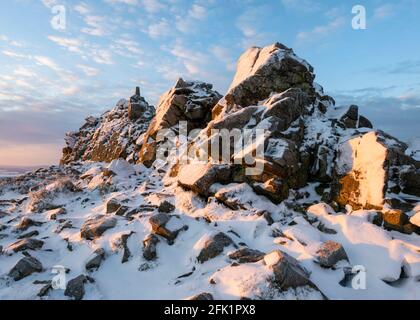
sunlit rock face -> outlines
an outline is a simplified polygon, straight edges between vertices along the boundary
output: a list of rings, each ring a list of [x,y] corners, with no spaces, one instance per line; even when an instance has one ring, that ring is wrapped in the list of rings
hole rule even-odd
[[[179,126],[181,122],[186,122],[187,126],[186,129],[191,130],[205,127],[211,116],[211,111],[214,106],[221,97],[217,91],[213,90],[213,86],[207,83],[196,81],[185,81],[179,78],[175,86],[161,96],[157,109],[156,115],[152,121],[143,139],[144,142],[139,153],[139,162],[150,167],[156,159],[157,146],[160,141],[156,141],[158,132],[165,129],[175,129]]]
[[[392,169],[410,162],[410,158],[405,155],[406,145],[394,138],[380,131],[372,131],[351,138],[341,143],[338,148],[338,153],[335,168],[335,179],[332,190],[334,199],[340,206],[351,205],[355,210],[363,208],[365,209],[380,208],[383,206],[389,182],[395,179],[392,175]]]
[[[336,166],[337,178],[339,186],[336,192],[335,198],[338,203],[343,206],[350,204],[355,209],[374,207],[382,207],[384,200],[384,194],[386,189],[387,177],[387,148],[378,141],[376,132],[370,132],[365,134],[351,139],[342,143],[338,150],[338,156]]]
[[[128,101],[123,99],[118,102],[115,108],[103,114],[99,117],[88,117],[84,125],[76,132],[67,133],[65,140],[67,145],[63,150],[63,155],[61,160],[61,164],[66,164],[77,161],[93,161],[110,162],[115,159],[122,158],[132,162],[136,162],[138,150],[142,147],[138,144],[138,140],[147,129],[150,122],[154,115],[155,111],[154,107],[149,105],[144,98],[140,96],[140,90],[136,87],[136,93]]]

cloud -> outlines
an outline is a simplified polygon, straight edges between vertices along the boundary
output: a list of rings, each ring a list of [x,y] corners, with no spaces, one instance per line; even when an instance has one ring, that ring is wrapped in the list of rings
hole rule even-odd
[[[82,43],[79,39],[73,38],[69,38],[54,36],[48,36],[49,40],[54,42],[60,46],[66,48],[68,51],[81,54],[82,53],[83,53],[81,49]]]
[[[163,5],[160,1],[156,0],[142,0],[141,3],[141,4],[145,9],[148,13],[156,13],[165,9],[165,5]]]
[[[159,22],[152,24],[151,23],[148,27],[148,33],[151,38],[155,38],[164,37],[170,36],[172,34],[172,30],[169,24],[165,19],[161,19]]]
[[[219,60],[225,64],[227,70],[231,71],[235,71],[236,67],[236,63],[234,59],[233,59],[231,55],[231,51],[226,48],[227,47],[216,45],[215,45],[210,48],[210,52]]]
[[[99,69],[98,69],[88,66],[80,64],[78,64],[77,67],[78,68],[83,72],[86,76],[91,77],[95,76],[99,74]]]
[[[317,3],[311,0],[281,0],[282,5],[287,9],[290,10],[295,10],[301,12],[307,13],[310,12],[317,11],[321,8],[320,7],[319,3]]]
[[[49,68],[54,71],[58,72],[62,70],[61,69],[56,62],[51,59],[51,58],[44,56],[35,56],[34,58],[35,62],[39,65],[45,66]]]
[[[18,66],[15,70],[14,73],[15,75],[30,78],[32,78],[36,76],[36,74],[28,69],[22,66]]]
[[[106,25],[106,18],[102,16],[92,15],[86,15],[84,19],[85,23],[89,26],[88,27],[82,28],[81,31],[82,32],[92,36],[96,36],[101,37],[109,34],[109,30]]]
[[[28,55],[23,54],[15,52],[16,51],[8,50],[5,50],[1,51],[2,54],[11,58],[26,59],[30,58],[30,56]]]
[[[195,19],[200,20],[204,19],[206,17],[207,13],[207,12],[206,8],[202,6],[194,3],[189,11],[189,16]]]
[[[324,38],[332,34],[345,25],[346,19],[343,17],[337,17],[325,25],[316,26],[312,29],[308,31],[302,31],[297,34],[296,41],[298,45],[304,45],[310,43],[316,42],[323,38]]]
[[[105,0],[105,2],[112,4],[123,4],[132,6],[135,5],[139,5],[139,1],[137,0]]]
[[[74,10],[78,12],[78,13],[82,15],[86,15],[90,13],[91,11],[87,4],[85,3],[80,3],[74,7]]]
[[[383,130],[404,141],[407,141],[414,137],[419,137],[418,122],[420,118],[420,96],[417,90],[413,90],[400,94],[387,95],[392,88],[387,87],[381,88],[373,87],[349,91],[339,91],[332,93],[338,105],[346,105],[355,104],[360,106],[360,112],[372,121],[376,128]]]
[[[386,4],[376,8],[374,12],[374,18],[379,19],[383,19],[393,15],[396,9],[395,9],[394,5],[390,4]]]

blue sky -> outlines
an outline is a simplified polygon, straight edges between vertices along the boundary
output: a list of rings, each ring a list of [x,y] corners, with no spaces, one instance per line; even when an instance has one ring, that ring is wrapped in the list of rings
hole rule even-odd
[[[250,46],[263,46],[278,41],[294,49],[296,53],[314,66],[318,81],[340,104],[356,104],[361,106],[362,112],[373,120],[376,126],[404,140],[420,135],[418,128],[420,117],[420,0],[387,1],[273,0],[86,0],[82,1],[56,0],[11,0],[0,2],[0,165],[52,164],[59,160],[65,131],[78,129],[87,115],[97,115],[113,106],[120,98],[130,96],[136,84],[141,86],[143,94],[151,104],[156,104],[159,96],[173,85],[178,76],[210,82],[223,94],[229,85],[234,73],[236,60],[244,49]],[[358,4],[364,5],[367,15],[367,29],[355,31],[350,24],[353,18],[352,7]],[[57,5],[63,5],[66,10],[66,28],[58,31],[51,26],[52,10]]]

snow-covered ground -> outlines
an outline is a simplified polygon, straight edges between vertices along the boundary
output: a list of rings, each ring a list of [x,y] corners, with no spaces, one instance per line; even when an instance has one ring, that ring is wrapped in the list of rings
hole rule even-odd
[[[205,202],[189,191],[185,191],[163,173],[119,160],[107,165],[99,163],[84,164],[76,168],[80,173],[73,180],[77,190],[73,191],[57,188],[57,182],[47,182],[46,190],[55,191],[48,201],[66,209],[66,213],[51,220],[52,211],[47,209],[33,212],[35,197],[33,192],[28,197],[10,189],[0,196],[0,210],[7,213],[0,221],[0,246],[4,247],[0,259],[0,299],[67,299],[63,290],[50,289],[44,297],[37,297],[42,287],[56,275],[51,273],[55,266],[62,266],[69,270],[65,277],[68,281],[82,274],[90,276],[95,282],[86,282],[84,299],[184,299],[203,292],[211,293],[215,299],[239,299],[245,297],[255,299],[323,299],[322,294],[329,299],[420,299],[420,238],[417,234],[408,235],[386,230],[371,223],[374,212],[362,210],[338,214],[325,203],[312,204],[303,212],[289,208],[288,201],[276,206],[265,198],[254,193],[251,188],[233,184],[223,188],[230,190],[238,189],[236,200],[245,206],[236,210],[231,210],[214,199]],[[279,249],[295,258],[310,274],[310,279],[320,291],[307,287],[279,291],[271,285],[272,271],[264,260],[251,263],[234,263],[229,254],[244,246],[266,253]],[[173,243],[159,236],[156,261],[147,261],[143,255],[143,241],[152,231],[149,219],[158,212],[157,207],[165,200],[175,205],[170,222],[165,228],[173,230],[186,225],[189,229],[180,231]],[[37,230],[35,238],[44,241],[42,249],[25,251],[42,263],[43,270],[16,281],[7,276],[12,267],[25,256],[23,252],[15,252],[9,247],[20,235]],[[329,239],[341,243],[349,259],[340,261],[332,268],[321,267],[316,261],[318,248]],[[80,230],[85,221],[100,214],[117,219],[116,226],[105,231],[103,235],[92,240],[82,239]],[[203,263],[196,259],[209,239],[220,231],[232,238],[233,244],[226,246],[221,254]],[[87,271],[84,266],[98,247],[105,250],[105,259],[97,270]],[[111,198],[127,207],[127,212],[137,209],[129,215],[121,216],[106,212],[106,204]],[[352,280],[344,281],[346,270],[357,267],[362,286],[352,287]],[[314,203],[316,194],[312,191],[317,184],[308,185],[306,196],[293,204]],[[17,230],[23,217],[42,223],[22,231]],[[126,246],[130,251],[127,263],[121,263],[125,250],[120,237],[129,234]],[[269,224],[264,215],[258,214],[261,207],[267,208],[273,221]],[[107,181],[102,172],[105,166],[117,174]]]

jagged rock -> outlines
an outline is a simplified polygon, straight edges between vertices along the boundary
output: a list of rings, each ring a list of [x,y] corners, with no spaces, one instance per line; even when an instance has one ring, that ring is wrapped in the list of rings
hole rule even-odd
[[[214,258],[219,255],[223,252],[224,248],[234,244],[232,239],[228,236],[222,232],[220,232],[215,235],[205,242],[204,246],[201,250],[197,258],[197,260],[201,263],[203,263],[209,260]]]
[[[305,61],[297,57],[292,50],[278,43],[264,48],[254,47],[248,50],[240,57],[236,75],[226,95],[213,109],[213,119],[222,119],[226,114],[241,108],[256,105],[261,101],[268,98],[274,92],[281,93],[293,87],[298,88],[310,95],[314,93],[311,85],[314,79],[313,68]]]
[[[399,173],[399,184],[402,189],[403,192],[409,194],[414,195],[420,197],[420,169],[415,167],[414,165],[409,165],[402,167]]]
[[[26,239],[19,240],[13,243],[6,248],[7,251],[22,252],[20,251],[31,250],[37,250],[42,248],[44,244],[44,242],[40,240],[29,238],[24,238]]]
[[[85,294],[85,285],[89,280],[85,275],[81,275],[69,281],[68,282],[65,290],[64,295],[74,299],[75,300],[82,300]]]
[[[110,199],[106,204],[105,206],[106,208],[106,214],[109,214],[114,213],[115,215],[122,216],[127,212],[129,208],[128,207],[121,204],[118,200],[114,199]]]
[[[143,256],[147,261],[155,260],[157,256],[156,247],[159,242],[159,238],[155,235],[153,234],[149,234],[143,241],[143,245],[144,247],[143,252]]]
[[[257,262],[263,259],[265,255],[265,253],[261,252],[261,251],[248,248],[242,248],[230,254],[229,253],[229,258],[235,260],[236,260],[240,263],[252,263]]]
[[[158,210],[159,212],[164,213],[170,213],[174,211],[175,210],[175,206],[171,203],[169,201],[165,200],[159,205]]]
[[[309,278],[310,276],[308,272],[298,264],[300,263],[297,260],[286,253],[279,250],[275,250],[264,257],[265,264],[273,271],[274,277],[273,282],[276,286],[282,290],[286,290],[290,288],[295,288],[308,285],[313,287],[313,285]]]
[[[358,106],[352,105],[351,105],[346,112],[340,119],[340,120],[344,125],[347,128],[356,128],[358,123],[359,116],[358,111]]]
[[[61,215],[65,215],[67,212],[65,208],[59,208],[57,209],[51,210],[47,212],[47,214],[50,220],[57,220],[57,217]]]
[[[80,128],[78,132],[68,132],[65,139],[66,146],[63,150],[63,155],[60,164],[67,164],[79,161],[87,161],[110,162],[115,159],[123,158],[131,162],[136,162],[138,158],[138,152],[142,146],[137,144],[138,139],[145,133],[149,124],[155,113],[154,107],[149,105],[140,95],[135,94],[130,100],[130,102],[123,99],[118,102],[115,108],[103,114],[98,118],[92,117],[88,117],[85,124]]]
[[[18,281],[34,273],[37,273],[42,272],[43,268],[42,264],[36,258],[30,257],[25,257],[18,261],[18,262],[10,271],[8,275],[16,281]]]
[[[136,90],[135,95],[134,95],[130,98],[128,108],[128,116],[130,120],[134,121],[140,118],[143,114],[148,108],[149,106],[148,104],[142,96],[141,98],[140,92],[140,88],[136,86]]]
[[[265,196],[273,202],[277,204],[281,203],[284,200],[288,198],[289,192],[289,188],[287,184],[282,180],[278,178],[273,178],[261,183],[257,182],[252,184],[252,186],[256,193]]]
[[[382,215],[384,223],[384,227],[388,229],[397,231],[402,232],[404,231],[404,225],[405,225],[409,222],[409,218],[403,211],[395,209],[389,209],[384,211]]]
[[[203,301],[207,301],[214,300],[213,296],[209,293],[203,292],[205,293],[201,293],[190,298],[187,300]]]
[[[122,249],[123,253],[121,263],[126,263],[129,259],[131,256],[131,252],[129,248],[127,243],[129,238],[135,232],[131,232],[129,233],[121,234],[115,241],[113,245],[117,248],[120,249]]]
[[[319,264],[323,267],[330,268],[334,266],[338,262],[342,260],[348,260],[347,255],[342,245],[336,242],[332,241],[328,241],[323,243],[316,253],[316,257]]]
[[[157,145],[162,141],[157,141],[157,135],[160,130],[173,128],[178,125],[182,121],[187,121],[187,129],[192,130],[198,128],[202,128],[206,125],[210,118],[211,111],[213,107],[222,96],[211,88],[213,85],[201,82],[190,82],[179,79],[174,87],[164,94],[160,99],[155,118],[152,121],[143,139],[144,143],[140,152],[139,161],[149,168],[152,165],[156,158]]]
[[[98,237],[99,237],[107,230],[115,227],[117,223],[117,219],[115,218],[102,215],[99,215],[95,217],[88,220],[82,225],[80,233],[82,238],[89,240],[93,240]]]
[[[86,262],[85,266],[86,270],[90,271],[91,270],[98,269],[105,258],[105,250],[102,248],[98,248],[100,249],[95,250],[92,257]]]
[[[21,239],[30,238],[36,236],[40,235],[38,234],[40,233],[36,230],[20,235],[17,239]]]
[[[179,173],[178,178],[178,184],[186,189],[191,190],[195,192],[204,196],[210,196],[210,187],[215,183],[220,183],[225,184],[231,182],[231,170],[230,166],[226,165],[198,164],[188,164],[190,165],[183,166]]]
[[[37,221],[36,221],[26,217],[23,217],[19,223],[19,224],[15,226],[15,229],[20,232],[21,232],[25,231],[31,227],[35,226],[38,227],[42,225],[44,223]]]
[[[174,217],[164,213],[160,213],[150,217],[149,222],[151,226],[154,233],[163,237],[169,241],[174,241],[178,235],[180,231],[188,229],[186,226],[175,225],[177,224],[175,222],[173,226],[167,227],[170,220],[174,221],[178,220]]]
[[[365,117],[360,115],[359,117],[358,128],[368,128],[373,129],[373,125],[370,120],[369,120]]]

